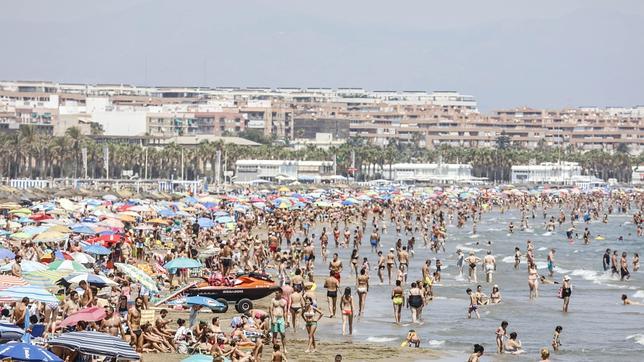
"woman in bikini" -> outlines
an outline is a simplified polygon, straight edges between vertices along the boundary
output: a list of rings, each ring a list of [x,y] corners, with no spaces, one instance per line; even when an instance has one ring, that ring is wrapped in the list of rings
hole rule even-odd
[[[401,317],[401,312],[402,306],[405,301],[404,295],[404,291],[401,285],[402,284],[401,280],[396,280],[396,286],[393,288],[391,297],[394,311],[395,323],[400,325]]]
[[[340,304],[342,315],[342,334],[347,335],[346,331],[346,327],[348,323],[349,332],[348,335],[352,335],[352,331],[354,311],[354,305],[353,298],[351,295],[351,288],[346,287],[343,295],[341,298]]]
[[[412,323],[417,323],[420,321],[420,317],[424,303],[421,289],[418,287],[416,282],[411,283],[411,289],[409,290],[408,305],[411,309],[412,319]]]
[[[359,275],[357,279],[357,292],[359,299],[359,316],[363,316],[365,304],[367,294],[369,287],[369,277],[365,268],[362,268]]]
[[[535,263],[531,262],[530,261],[528,268],[528,282],[530,290],[530,292],[529,296],[530,300],[536,299],[538,296],[538,273],[537,268]]]
[[[318,321],[323,317],[323,313],[317,308],[313,306],[313,300],[308,297],[304,297],[304,304],[301,315],[305,322],[306,329],[308,336],[308,346],[305,352],[307,353],[316,351],[316,344],[315,335],[317,328]]]
[[[302,302],[303,298],[302,294],[299,289],[295,289],[290,296],[290,310],[293,332],[296,333],[297,329],[296,325],[297,315],[299,314],[302,307]]]

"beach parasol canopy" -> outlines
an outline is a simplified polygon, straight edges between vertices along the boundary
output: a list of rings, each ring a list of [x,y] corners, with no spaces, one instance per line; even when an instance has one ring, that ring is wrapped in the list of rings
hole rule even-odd
[[[155,224],[163,225],[167,225],[170,223],[167,221],[162,219],[156,218],[155,219],[151,219],[146,221],[146,223]]]
[[[213,359],[212,355],[198,354],[196,354],[182,360],[180,361],[183,362],[211,362]]]
[[[56,260],[50,264],[46,269],[51,271],[64,270],[68,270],[74,272],[88,272],[87,268],[81,264],[73,260]]]
[[[4,359],[7,358],[16,361],[39,361],[62,362],[62,359],[56,355],[40,347],[27,343],[10,342],[0,346],[0,358]]]
[[[55,271],[43,270],[41,271],[30,272],[24,274],[23,277],[29,284],[33,286],[37,286],[45,288],[51,288],[55,286],[55,282],[66,276],[71,273],[68,271]]]
[[[0,275],[0,290],[10,288],[8,287],[17,286],[23,286],[28,285],[28,282],[22,278],[10,275]]]
[[[82,281],[85,281],[91,285],[98,286],[96,287],[102,288],[106,286],[114,286],[118,285],[116,282],[104,276],[100,275],[93,274],[87,273],[82,273],[76,274],[76,273],[67,276],[61,279],[61,284],[65,285],[74,284],[78,284]]]
[[[16,325],[2,322],[4,323],[0,323],[0,340],[5,341],[16,340],[21,339],[24,334],[24,330]]]
[[[80,321],[96,322],[104,319],[106,315],[105,309],[101,307],[95,306],[96,307],[91,307],[80,310],[70,315],[61,322],[61,327],[74,326]]]
[[[86,225],[78,225],[71,228],[73,233],[88,235],[95,235],[96,233],[96,231],[92,228]]]
[[[166,269],[183,269],[198,268],[202,266],[201,262],[198,261],[198,260],[182,257],[178,258],[176,258],[170,261],[164,265],[165,270]]]
[[[81,252],[74,252],[70,255],[72,255],[73,259],[74,260],[82,264],[94,264],[96,260],[91,256],[85,253]]]
[[[47,266],[41,263],[33,261],[27,260],[23,260],[20,264],[22,272],[25,273],[46,270]],[[15,263],[15,261],[11,261],[10,263],[3,265],[5,266],[0,267],[0,271],[10,271]]]
[[[49,341],[49,345],[54,346],[61,346],[84,353],[112,357],[122,360],[139,360],[140,356],[128,343],[120,338],[105,333],[86,331],[74,332],[65,333]]]
[[[15,257],[15,255],[11,250],[3,248],[0,248],[0,259],[14,259]]]
[[[222,312],[227,310],[227,306],[220,302],[214,299],[208,297],[198,296],[190,296],[185,299],[185,303],[190,306],[193,305],[198,305],[206,307],[214,311]]]
[[[88,254],[95,255],[107,255],[111,254],[111,250],[110,249],[100,245],[96,244],[94,244],[83,248],[84,252]]]
[[[45,242],[43,243],[54,242],[59,242],[67,239],[68,235],[64,233],[57,231],[49,231],[49,230],[37,235],[34,239],[33,237],[33,242],[38,243]]]
[[[15,286],[2,290],[2,293],[0,293],[0,302],[19,302],[25,297],[29,298],[30,301],[39,301],[45,303],[59,303],[59,300],[52,294],[43,288],[41,287],[28,285],[26,286]]]
[[[147,289],[154,292],[158,292],[158,288],[155,282],[150,275],[149,275],[142,270],[134,266],[129,264],[119,263],[114,263],[115,267],[129,277],[140,284]]]
[[[197,222],[201,228],[210,228],[214,227],[214,223],[212,219],[208,218],[202,218],[204,217],[197,219]]]

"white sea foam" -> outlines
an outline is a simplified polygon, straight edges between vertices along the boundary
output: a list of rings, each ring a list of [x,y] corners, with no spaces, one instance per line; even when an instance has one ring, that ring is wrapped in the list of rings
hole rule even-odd
[[[541,247],[536,250],[541,251],[547,250],[547,248],[545,247]]]
[[[644,292],[643,290],[639,290],[633,294],[633,298],[639,298],[644,299]]]
[[[441,346],[445,344],[445,341],[443,340],[429,340],[428,343],[428,345],[432,347],[436,347]]]
[[[478,234],[475,234],[468,236],[473,239],[477,238],[480,236]]]
[[[376,343],[385,343],[395,341],[399,339],[400,338],[392,337],[378,337],[372,336],[365,339],[369,342]]]
[[[543,236],[551,236],[552,234],[552,232],[546,232],[541,235]]]
[[[552,269],[556,272],[562,274],[566,274],[570,273],[570,270],[565,269],[557,266],[556,266]]]
[[[514,263],[514,256],[507,256],[503,258],[502,257],[502,262],[507,263]]]
[[[483,250],[484,249],[476,248],[472,248],[467,246],[461,245],[457,245],[457,249],[460,249],[464,251],[465,252],[473,251],[474,252],[479,252]]]
[[[631,335],[626,337],[626,340],[632,340],[636,343],[641,344],[639,345],[644,345],[644,334],[634,334],[636,335]]]
[[[596,284],[602,284],[602,282],[616,280],[615,278],[611,277],[611,275],[607,273],[600,273],[595,271],[582,269],[576,269],[572,271],[571,275],[580,277],[585,280],[590,281]]]

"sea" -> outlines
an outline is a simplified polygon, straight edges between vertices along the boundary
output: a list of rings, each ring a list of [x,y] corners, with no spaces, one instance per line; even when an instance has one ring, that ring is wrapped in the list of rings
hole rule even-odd
[[[644,354],[644,306],[623,306],[620,297],[625,293],[634,301],[644,302],[644,273],[631,271],[631,280],[623,281],[603,271],[602,258],[605,248],[628,252],[629,265],[634,252],[641,253],[643,238],[637,238],[631,214],[611,214],[606,224],[600,220],[576,224],[580,236],[587,226],[593,235],[589,245],[584,245],[580,238],[569,244],[565,234],[569,222],[552,232],[546,232],[540,209],[534,219],[529,219],[530,229],[519,230],[520,216],[518,211],[505,212],[493,211],[484,214],[476,235],[472,235],[471,222],[461,229],[449,224],[445,252],[435,253],[423,247],[420,235],[416,235],[417,242],[409,268],[407,291],[412,280],[420,280],[422,263],[431,258],[433,267],[437,258],[443,262],[442,281],[434,286],[434,300],[423,310],[424,324],[411,324],[411,311],[403,307],[402,325],[394,325],[393,310],[390,298],[392,286],[388,285],[385,270],[385,285],[380,285],[376,272],[378,258],[366,241],[359,250],[359,258],[367,257],[371,266],[369,291],[364,316],[356,319],[352,337],[342,337],[339,317],[336,328],[326,326],[317,332],[321,338],[346,338],[356,342],[365,342],[399,347],[409,329],[415,329],[422,339],[421,348],[442,352],[445,361],[465,361],[477,342],[485,347],[484,361],[539,361],[539,349],[550,346],[555,327],[562,326],[560,351],[551,355],[552,361],[641,361]],[[558,285],[540,285],[538,299],[529,301],[527,263],[523,257],[519,270],[514,270],[514,248],[518,246],[525,256],[526,240],[533,240],[539,273],[547,276],[546,259],[549,248],[556,248],[554,280],[561,281],[564,275],[570,276],[573,288],[568,314],[562,311],[562,299],[557,298]],[[486,283],[484,274],[478,266],[478,283],[469,283],[466,276],[461,276],[456,266],[456,249],[462,249],[466,255],[473,250],[481,259],[489,249],[498,261],[493,283]],[[468,303],[467,288],[475,289],[479,283],[488,296],[493,284],[497,284],[502,294],[502,304],[480,307],[481,319],[466,319]],[[504,319],[509,322],[508,333],[516,331],[525,351],[522,355],[496,354],[495,331]],[[350,286],[355,296],[355,280],[349,259],[352,248],[336,250],[330,234],[329,247],[329,260],[334,252],[338,252],[343,263],[342,288]],[[382,235],[382,249],[386,252],[401,236],[404,246],[409,236],[397,235],[393,225],[389,225],[387,234]],[[316,261],[316,274],[325,275],[328,267],[319,256]],[[509,221],[514,221],[515,231],[511,235],[507,228]],[[321,310],[328,314],[326,301],[319,300]],[[368,222],[365,238],[372,232]],[[594,239],[601,234],[603,240]],[[555,215],[550,211],[548,218]]]

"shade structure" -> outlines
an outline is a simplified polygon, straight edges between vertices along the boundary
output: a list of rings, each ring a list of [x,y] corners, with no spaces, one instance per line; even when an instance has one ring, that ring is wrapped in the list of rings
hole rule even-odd
[[[85,353],[111,357],[128,360],[139,360],[140,356],[129,344],[120,338],[105,333],[86,331],[81,332],[75,332],[65,333],[60,336],[49,341],[49,345],[54,346],[62,346]]]
[[[42,271],[36,271],[23,274],[23,279],[25,279],[30,285],[42,287],[46,289],[56,287],[55,282],[68,275],[72,273],[66,270],[58,271],[40,270]]]
[[[48,242],[59,242],[67,239],[69,235],[58,231],[50,231],[48,230],[38,235],[32,239],[34,243],[35,242],[38,243],[43,242],[47,243]]]
[[[7,323],[0,323],[0,340],[5,341],[17,340],[21,338],[24,334],[24,330],[16,325]]]
[[[124,227],[124,223],[120,220],[115,218],[107,218],[99,222],[99,225],[111,228],[117,228],[121,229]]]
[[[24,273],[45,270],[47,269],[47,266],[41,263],[33,261],[25,260],[23,260],[20,265],[23,272]],[[0,266],[0,271],[10,271],[15,263],[15,261],[11,261],[11,262],[1,267]]]
[[[164,265],[165,270],[166,269],[181,269],[185,268],[187,269],[194,268],[198,268],[202,266],[201,262],[198,261],[198,260],[182,257],[178,258],[176,258],[170,261]]]
[[[165,225],[169,225],[169,222],[165,220],[156,218],[157,219],[151,219],[146,221],[146,223],[154,224]]]
[[[70,315],[61,322],[61,327],[74,326],[80,321],[96,322],[104,319],[106,315],[105,309],[100,307],[94,307],[86,308],[78,311]]]
[[[197,354],[181,360],[181,362],[211,362],[213,359],[213,355]]]
[[[212,310],[221,311],[227,309],[227,306],[220,302],[214,299],[208,297],[200,296],[190,296],[185,299],[185,303],[188,305],[198,305],[206,307]]]
[[[62,359],[56,355],[40,347],[27,343],[10,342],[0,346],[0,358],[9,358],[14,361],[39,361],[62,362]]]
[[[199,218],[197,222],[200,227],[203,228],[210,228],[214,227],[214,223],[212,219],[208,218]]]
[[[96,231],[92,228],[86,225],[79,225],[72,228],[72,232],[74,233],[88,235],[95,235],[96,233]]]
[[[24,286],[29,284],[25,279],[18,277],[17,277],[10,275],[0,275],[0,290],[15,286]]]
[[[57,270],[68,270],[74,272],[87,272],[87,268],[81,264],[73,260],[55,260],[54,262],[50,263],[47,269],[52,271]]]
[[[228,216],[219,216],[221,217],[217,217],[215,221],[218,223],[224,224],[227,223],[234,222],[234,220],[232,217]]]
[[[107,286],[114,286],[118,285],[116,282],[104,276],[100,275],[93,274],[87,273],[82,273],[78,274],[72,274],[62,278],[61,282],[66,285],[73,284],[79,284],[82,280],[90,284],[101,288]]]
[[[115,267],[122,272],[134,280],[142,285],[147,289],[154,292],[158,292],[158,289],[155,282],[150,275],[149,275],[142,270],[134,266],[129,264],[119,263],[114,263]]]
[[[111,254],[111,250],[110,249],[100,245],[95,244],[83,248],[85,253],[95,255],[107,255]]]
[[[3,248],[0,248],[0,259],[14,259],[15,257],[15,255],[11,250]]]
[[[82,264],[92,264],[96,261],[93,257],[88,254],[80,252],[73,252],[72,254],[73,260],[74,260]]]
[[[0,302],[16,302],[20,301],[25,297],[29,298],[30,302],[34,300],[46,303],[59,303],[58,299],[51,293],[41,287],[28,285],[26,286],[14,286],[3,290],[0,294]]]

